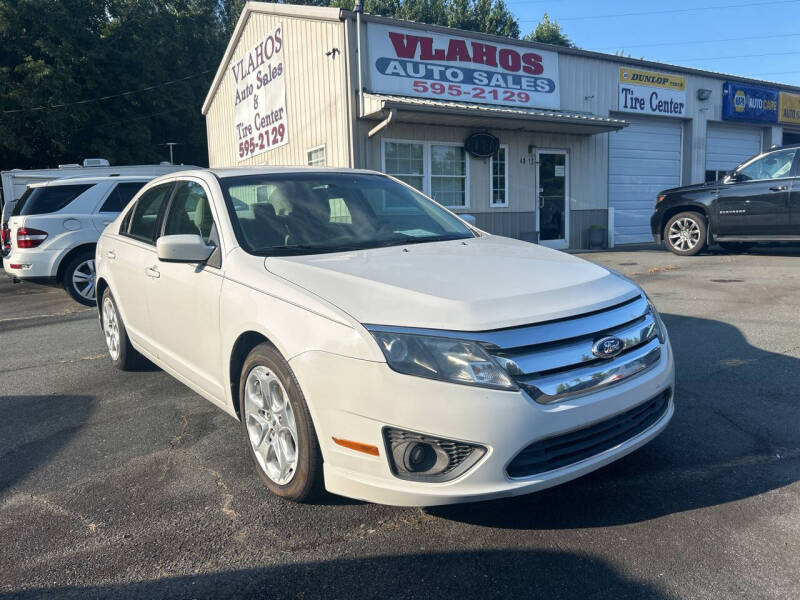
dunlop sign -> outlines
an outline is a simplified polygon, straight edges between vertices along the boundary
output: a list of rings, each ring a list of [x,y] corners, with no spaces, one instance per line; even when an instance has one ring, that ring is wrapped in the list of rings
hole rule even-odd
[[[686,86],[685,77],[662,73],[622,67],[619,72],[619,110],[624,112],[679,117],[686,116]]]
[[[368,28],[370,75],[370,87],[373,92],[456,101],[519,107],[560,108],[558,80],[558,57],[556,53],[527,47],[503,44],[471,38],[369,23]]]
[[[280,23],[274,30],[262,38],[249,52],[232,64],[230,68],[234,91],[234,131],[239,161],[258,155],[288,143],[289,136],[286,107],[285,86],[284,40],[282,27]]]

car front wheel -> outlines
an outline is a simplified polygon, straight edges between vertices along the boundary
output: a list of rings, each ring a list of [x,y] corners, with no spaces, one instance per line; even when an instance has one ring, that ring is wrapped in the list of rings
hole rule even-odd
[[[664,239],[669,250],[677,255],[690,256],[698,254],[705,249],[707,239],[706,222],[704,217],[696,212],[687,211],[679,213],[670,218],[664,229]]]
[[[103,332],[108,352],[114,366],[123,371],[133,370],[143,362],[143,357],[133,348],[128,337],[127,332],[118,310],[114,299],[108,287],[103,294],[101,302],[101,315]]]
[[[262,343],[251,351],[244,364],[240,381],[241,418],[248,449],[262,482],[277,496],[296,501],[307,501],[313,499],[323,489],[322,458],[314,427],[302,392],[291,368],[279,352],[270,343]]]

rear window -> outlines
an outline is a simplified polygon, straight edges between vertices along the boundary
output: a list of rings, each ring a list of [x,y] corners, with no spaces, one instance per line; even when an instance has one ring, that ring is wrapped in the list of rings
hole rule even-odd
[[[125,208],[136,193],[144,186],[146,182],[127,182],[118,184],[111,192],[100,209],[100,212],[112,212],[116,213],[120,212]]]
[[[80,185],[63,185],[32,188],[26,191],[14,208],[12,216],[24,216],[51,213],[62,209],[95,184],[82,184]]]

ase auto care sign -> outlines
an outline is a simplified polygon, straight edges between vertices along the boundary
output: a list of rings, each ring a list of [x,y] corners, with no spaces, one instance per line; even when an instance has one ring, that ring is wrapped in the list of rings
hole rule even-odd
[[[556,53],[518,46],[494,43],[476,39],[370,23],[368,29],[371,90],[377,93],[530,108],[560,108],[558,81],[558,57]]]
[[[619,72],[619,111],[655,115],[681,117],[686,115],[686,83],[684,77],[662,73],[622,67]]]
[[[230,68],[235,90],[234,99],[235,138],[237,143],[238,161],[258,155],[288,143],[288,126],[286,109],[285,84],[284,42],[282,25],[278,25],[274,30],[262,38],[249,52],[233,63]]]

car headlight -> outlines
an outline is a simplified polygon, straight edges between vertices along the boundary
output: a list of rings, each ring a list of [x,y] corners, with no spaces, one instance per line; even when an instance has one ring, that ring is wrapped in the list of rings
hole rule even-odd
[[[644,294],[648,304],[650,313],[652,314],[657,328],[657,333],[659,340],[663,345],[666,339],[666,328],[661,318],[659,313],[651,299],[646,294]]]
[[[370,330],[382,351],[390,368],[400,373],[455,383],[507,390],[514,390],[518,388],[506,371],[477,343],[472,341],[433,336],[399,333],[376,330]]]

